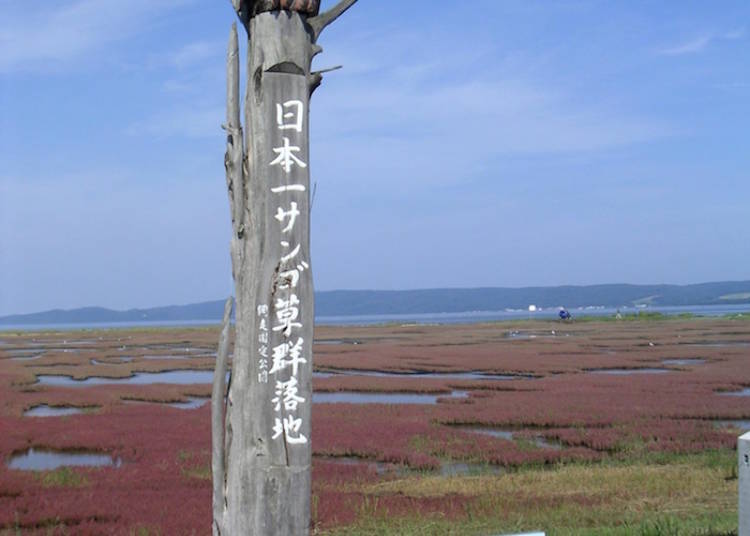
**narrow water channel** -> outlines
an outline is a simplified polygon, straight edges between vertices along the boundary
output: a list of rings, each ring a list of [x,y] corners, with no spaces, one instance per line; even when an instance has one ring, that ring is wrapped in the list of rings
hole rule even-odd
[[[195,384],[210,384],[213,380],[213,370],[174,370],[168,371],[151,373],[147,372],[140,372],[128,377],[123,378],[91,377],[81,380],[74,379],[70,376],[54,375],[38,375],[38,385],[70,387],[83,387],[95,385],[116,385],[120,384],[133,385],[145,385],[162,383],[182,385]]]
[[[60,407],[45,405],[38,405],[40,406],[35,406],[24,412],[24,416],[29,417],[51,417],[66,416],[85,413],[83,408],[69,407]]]
[[[468,398],[468,393],[464,391],[454,391],[449,394],[426,394],[404,393],[377,393],[355,392],[323,392],[313,393],[313,403],[339,403],[362,404],[372,404],[376,403],[387,404],[411,404],[434,405],[438,403],[438,399],[443,398]]]
[[[113,459],[110,455],[92,452],[70,452],[30,448],[25,452],[13,455],[7,464],[9,469],[29,471],[39,471],[52,470],[62,467],[75,466],[98,467],[121,467],[121,462],[120,458]]]

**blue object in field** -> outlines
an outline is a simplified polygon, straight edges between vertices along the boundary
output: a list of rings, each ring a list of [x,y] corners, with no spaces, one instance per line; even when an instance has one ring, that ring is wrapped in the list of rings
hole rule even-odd
[[[571,316],[569,312],[565,309],[561,309],[559,312],[559,316],[561,320],[567,320],[571,318]]]

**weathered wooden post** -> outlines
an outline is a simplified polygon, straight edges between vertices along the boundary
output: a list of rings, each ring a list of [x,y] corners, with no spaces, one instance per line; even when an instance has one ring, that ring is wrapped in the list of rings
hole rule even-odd
[[[311,440],[313,297],[309,244],[310,191],[309,168],[309,99],[322,80],[321,72],[311,72],[312,58],[322,50],[316,43],[321,31],[357,1],[343,0],[327,12],[319,14],[319,0],[231,0],[248,35],[247,90],[245,98],[244,135],[240,118],[239,55],[236,25],[231,30],[228,55],[226,172],[232,223],[231,252],[236,301],[235,343],[230,383],[225,405],[224,392],[228,329],[223,329],[214,381],[212,401],[213,530],[215,535],[291,536],[309,534],[311,521]]]
[[[750,536],[750,431],[739,437],[737,446],[738,456],[738,479],[739,503],[738,514],[739,512],[738,533],[739,536]]]

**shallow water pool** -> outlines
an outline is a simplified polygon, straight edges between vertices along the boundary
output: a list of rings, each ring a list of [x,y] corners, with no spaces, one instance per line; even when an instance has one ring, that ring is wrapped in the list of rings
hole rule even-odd
[[[76,466],[95,467],[101,467],[105,466],[118,467],[122,466],[120,458],[114,459],[109,455],[91,452],[70,452],[30,448],[26,451],[12,456],[8,464],[9,469],[32,471],[39,471],[52,470],[62,467]]]
[[[464,391],[454,391],[449,394],[427,394],[405,393],[377,393],[355,392],[321,392],[313,394],[313,403],[336,403],[369,404],[377,403],[386,404],[415,404],[432,405],[437,404],[438,398],[468,398],[468,393]]]

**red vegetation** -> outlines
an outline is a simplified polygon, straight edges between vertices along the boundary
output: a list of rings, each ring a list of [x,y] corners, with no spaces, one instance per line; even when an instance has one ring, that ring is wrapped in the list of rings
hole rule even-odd
[[[750,341],[749,323],[724,320],[699,321],[580,324],[534,323],[533,332],[511,325],[320,328],[319,339],[342,339],[344,344],[317,344],[314,364],[321,369],[483,373],[535,376],[508,380],[353,376],[339,375],[315,379],[315,390],[450,394],[454,390],[468,391],[468,399],[440,397],[438,405],[317,404],[313,410],[315,524],[320,528],[347,525],[363,515],[437,515],[460,518],[473,507],[470,495],[429,498],[365,494],[364,486],[414,471],[439,471],[442,464],[453,462],[507,467],[623,457],[632,452],[688,452],[734,448],[734,433],[714,426],[715,419],[750,419],[750,398],[717,394],[750,386],[749,346],[710,346],[705,343]],[[34,335],[0,333],[0,407],[0,457],[4,460],[29,448],[99,451],[123,459],[121,468],[72,468],[78,479],[67,483],[0,465],[0,532],[19,530],[25,533],[129,534],[143,528],[167,534],[206,534],[210,532],[209,406],[187,411],[156,404],[134,404],[132,400],[168,402],[209,395],[209,385],[124,385],[66,388],[35,385],[36,374],[124,377],[136,372],[182,369],[212,369],[216,333],[212,330],[168,330]],[[84,414],[65,417],[23,418],[23,411],[40,404],[91,408]],[[605,375],[584,372],[593,368],[657,368],[673,369],[665,374]],[[513,439],[479,434],[466,427],[513,431]],[[703,358],[704,363],[675,366],[661,364],[666,359]],[[556,443],[559,449],[535,442],[540,436]]]

